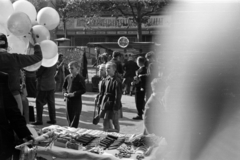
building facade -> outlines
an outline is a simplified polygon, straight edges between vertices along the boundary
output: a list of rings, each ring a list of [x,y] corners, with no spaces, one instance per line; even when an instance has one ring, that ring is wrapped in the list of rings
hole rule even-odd
[[[98,18],[92,19],[86,23],[86,18],[69,19],[66,25],[68,38],[71,40],[69,42],[61,43],[61,45],[82,46],[86,46],[88,42],[117,42],[120,36],[126,36],[132,42],[137,42],[137,26],[128,18],[102,17]],[[165,15],[155,15],[150,17],[148,25],[142,25],[142,42],[154,42],[154,35],[164,34],[170,28],[171,24],[171,16]],[[61,23],[58,28],[57,36],[59,38],[64,36],[63,24]]]

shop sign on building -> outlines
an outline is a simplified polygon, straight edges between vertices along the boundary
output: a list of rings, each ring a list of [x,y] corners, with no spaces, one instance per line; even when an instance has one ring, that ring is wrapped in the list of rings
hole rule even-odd
[[[71,19],[67,22],[66,27],[67,25],[67,29],[84,29],[90,27],[88,28],[97,29],[112,29],[127,28],[125,29],[131,28],[129,29],[137,28],[137,25],[129,18],[124,18],[106,17],[101,17],[92,19],[86,25],[86,20],[85,18]],[[148,21],[148,25],[142,25],[142,28],[151,28],[162,27],[166,28],[170,27],[171,23],[171,16],[151,16]],[[59,29],[63,29],[63,27],[62,22],[59,26]]]

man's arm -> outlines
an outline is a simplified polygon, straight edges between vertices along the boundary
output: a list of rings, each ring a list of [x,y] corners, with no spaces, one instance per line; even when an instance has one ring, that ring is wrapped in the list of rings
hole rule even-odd
[[[31,33],[32,39],[35,45],[34,46],[34,54],[32,55],[27,55],[17,54],[13,54],[15,59],[13,62],[17,63],[15,64],[17,65],[21,68],[23,68],[34,64],[42,60],[43,56],[42,58],[42,53],[40,45],[37,42],[36,44],[35,34],[33,33],[33,29],[31,29]]]
[[[86,91],[86,86],[84,78],[81,76],[80,77],[80,82],[79,80],[80,89],[72,93],[74,93],[74,96],[79,96],[85,93]]]
[[[29,55],[15,54],[11,54],[14,55],[15,61],[19,67],[19,68],[23,68],[34,64],[42,60],[42,52],[40,47],[41,46],[37,44],[37,45],[34,46],[34,53],[33,55]]]
[[[64,94],[68,92],[67,90],[68,82],[68,77],[69,76],[65,77],[62,88],[63,95]]]

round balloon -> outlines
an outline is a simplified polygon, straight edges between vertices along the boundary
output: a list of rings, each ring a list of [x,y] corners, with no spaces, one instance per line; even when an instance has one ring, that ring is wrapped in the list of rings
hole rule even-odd
[[[7,23],[8,18],[14,11],[12,3],[10,0],[0,0],[0,17],[1,15],[0,19],[0,23],[4,24]]]
[[[25,67],[24,69],[31,72],[35,71],[39,69],[42,63],[42,61],[39,62],[34,64],[30,66]],[[29,47],[27,53],[27,55],[33,55],[34,53],[34,48]]]
[[[32,25],[30,20],[27,14],[22,12],[16,12],[14,13],[8,18],[7,25],[8,28],[11,33],[17,36],[23,36],[29,33],[31,29]]]
[[[43,41],[44,40],[49,40],[50,38],[50,34],[47,28],[41,25],[36,25],[34,26],[33,27],[33,32],[35,36],[36,41],[39,43]]]
[[[48,59],[50,59],[56,56],[54,55],[57,55],[58,51],[58,47],[55,42],[54,42],[50,40],[45,40],[41,42],[40,45],[42,52],[43,58]]]
[[[60,55],[56,54],[53,58],[49,59],[44,59],[43,57],[42,62],[42,64],[41,65],[45,67],[51,67],[55,65],[58,61],[58,56]]]
[[[8,37],[7,35],[8,43],[9,51],[7,52],[11,53],[26,54],[27,52],[27,48],[29,43],[28,39],[22,37],[18,37],[14,35],[9,35]]]
[[[29,43],[34,44],[31,34],[29,32],[29,34],[22,36],[27,39],[28,39]]]
[[[24,0],[20,0],[19,2],[19,0],[13,3],[14,12],[15,11],[17,11],[26,13],[29,17],[31,21],[32,22],[36,21],[37,12],[35,8],[32,3],[31,3],[28,1]]]
[[[45,7],[43,8],[38,12],[37,16],[37,20],[39,24],[45,26],[48,30],[52,30],[56,28],[59,24],[60,22],[60,18],[58,12],[54,9],[50,7]]]

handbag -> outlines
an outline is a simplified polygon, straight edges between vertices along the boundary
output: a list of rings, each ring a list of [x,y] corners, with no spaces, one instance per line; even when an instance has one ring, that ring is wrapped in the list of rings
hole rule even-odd
[[[95,105],[94,110],[93,119],[92,123],[95,125],[97,125],[99,123],[100,119],[100,117],[98,113],[96,115],[97,107],[98,109],[97,102],[98,101],[95,101]]]

